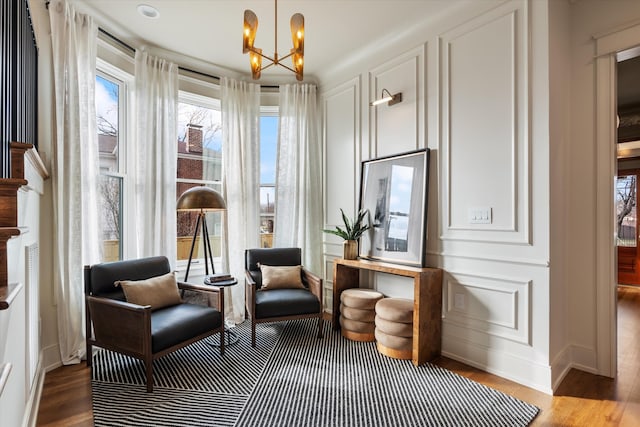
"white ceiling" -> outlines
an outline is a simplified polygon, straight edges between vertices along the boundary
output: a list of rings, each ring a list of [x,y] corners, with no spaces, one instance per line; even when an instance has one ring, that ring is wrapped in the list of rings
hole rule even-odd
[[[256,13],[259,23],[255,46],[263,49],[264,54],[274,56],[274,0],[71,0],[79,10],[91,14],[102,28],[133,47],[149,45],[184,55],[246,75],[249,73],[248,56],[242,53],[243,10],[250,9]],[[305,79],[318,80],[319,75],[400,35],[437,17],[448,8],[459,7],[472,0],[279,0],[278,5],[278,52],[281,57],[292,47],[288,21],[293,13],[300,12],[305,16]],[[290,78],[293,74],[280,67],[263,71],[262,80],[275,81]],[[155,19],[145,18],[136,11],[139,4],[147,4],[156,8],[161,15]]]

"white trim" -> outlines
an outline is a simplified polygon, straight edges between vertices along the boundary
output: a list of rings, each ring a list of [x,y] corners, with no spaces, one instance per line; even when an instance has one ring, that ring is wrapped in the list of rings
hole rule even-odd
[[[56,340],[56,343],[43,348],[41,351],[41,356],[40,360],[44,368],[45,372],[51,371],[61,366],[62,365],[59,346]]]
[[[599,57],[617,53],[637,46],[640,39],[640,20],[635,20],[604,32],[598,33],[593,35],[593,38],[596,42],[596,56]]]
[[[490,373],[518,383],[550,395],[554,392],[550,383],[539,383],[539,378],[550,379],[550,366],[545,365],[520,356],[501,351],[496,351],[490,347],[478,344],[465,339],[450,337],[443,343],[442,355]],[[485,361],[483,364],[477,361]]]
[[[36,371],[37,373],[34,379],[25,408],[23,419],[22,427],[35,427],[37,422],[40,401],[42,393],[45,377],[45,371],[43,368],[42,363],[43,351],[40,352]]]
[[[455,253],[440,251],[427,251],[427,255],[442,258],[459,258],[491,262],[496,262],[512,264],[527,265],[546,268],[550,267],[550,261],[545,259],[521,258],[517,258],[498,256],[497,255],[485,256],[477,255],[477,253],[472,254],[464,253]]]
[[[637,20],[593,36],[596,46],[596,57],[595,66],[596,76],[595,147],[596,169],[596,280],[596,346],[595,360],[596,373],[615,378],[617,370],[617,299],[615,285],[617,281],[617,270],[615,244],[613,237],[614,199],[613,188],[616,171],[616,154],[614,145],[610,142],[615,140],[616,58],[617,53],[637,46],[640,39],[640,21]]]

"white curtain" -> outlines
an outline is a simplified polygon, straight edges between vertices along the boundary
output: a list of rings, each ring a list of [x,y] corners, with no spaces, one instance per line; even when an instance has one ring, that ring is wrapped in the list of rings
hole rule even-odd
[[[132,212],[135,217],[135,227],[133,231],[135,240],[134,258],[147,256],[166,255],[174,268],[177,255],[176,202],[177,134],[178,86],[178,67],[174,64],[150,55],[144,51],[136,51],[135,60],[135,135],[131,149],[127,150],[130,157],[129,165],[134,186]]]
[[[303,254],[303,265],[315,274],[321,274],[322,234],[322,179],[321,175],[322,165],[320,129],[315,85],[304,84],[280,85],[280,108],[278,152],[276,179],[276,222],[274,232],[274,247],[301,247]]]
[[[260,95],[259,85],[222,78],[221,83],[222,94],[221,103],[224,184],[223,193],[227,205],[225,235],[226,248],[223,252],[223,268],[238,279],[239,285],[228,288],[230,303],[226,303],[226,319],[236,323],[244,321],[244,249],[259,247],[259,151]]]
[[[52,177],[54,220],[54,274],[53,281],[55,290],[60,356],[64,364],[79,363],[85,352],[84,341],[84,316],[83,265],[100,262],[100,229],[98,194],[99,166],[95,99],[95,74],[97,39],[97,27],[89,16],[77,13],[72,6],[61,0],[55,0],[50,3],[49,10],[51,28],[54,83],[55,134],[52,146]]]

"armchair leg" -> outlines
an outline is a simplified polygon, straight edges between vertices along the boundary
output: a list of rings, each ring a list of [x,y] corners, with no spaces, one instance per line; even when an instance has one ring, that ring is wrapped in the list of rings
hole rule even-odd
[[[322,315],[320,315],[318,323],[318,338],[323,338],[323,319]]]
[[[252,347],[256,348],[256,333],[255,331],[256,327],[256,323],[254,318],[252,316],[251,324],[252,322],[251,329],[251,337]]]
[[[87,339],[86,344],[86,365],[87,367],[91,367],[92,365],[92,345]]]
[[[154,392],[153,391],[153,359],[149,357],[148,356],[145,360],[146,383],[146,388],[148,393]]]

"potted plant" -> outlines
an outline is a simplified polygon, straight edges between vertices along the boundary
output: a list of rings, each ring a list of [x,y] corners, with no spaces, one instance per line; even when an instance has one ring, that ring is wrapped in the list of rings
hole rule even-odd
[[[360,210],[355,219],[350,220],[346,215],[342,209],[340,209],[344,225],[344,229],[337,225],[334,230],[330,229],[323,229],[324,232],[336,235],[344,239],[343,250],[343,259],[353,260],[357,259],[358,253],[358,239],[364,232],[370,228],[368,221],[367,210]],[[366,217],[368,223],[364,223]]]

